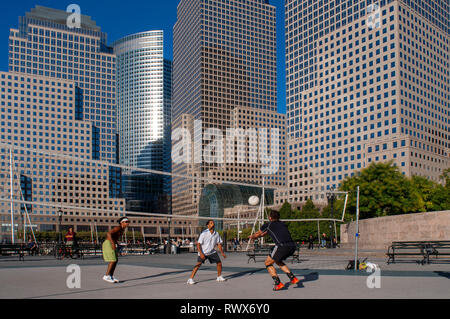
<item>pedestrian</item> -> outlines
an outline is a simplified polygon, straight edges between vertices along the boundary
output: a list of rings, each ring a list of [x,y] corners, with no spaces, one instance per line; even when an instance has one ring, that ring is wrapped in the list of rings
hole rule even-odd
[[[337,242],[337,238],[335,237],[333,237],[333,247],[335,248],[339,246]]]
[[[325,248],[326,246],[327,238],[325,233],[323,233],[322,236],[321,244],[322,248]]]
[[[114,277],[114,272],[117,265],[118,259],[117,247],[119,238],[122,236],[125,230],[129,225],[130,221],[125,217],[121,217],[118,221],[119,225],[110,230],[106,235],[106,239],[103,244],[102,247],[104,261],[108,262],[107,273],[103,276],[103,280],[112,283],[117,283],[120,281]]]
[[[310,235],[308,241],[309,242],[308,249],[313,249],[314,241],[314,239],[312,235]]]
[[[269,234],[272,239],[275,243],[275,246],[270,255],[266,257],[265,265],[275,284],[273,290],[276,291],[283,289],[285,285],[282,283],[277,275],[276,270],[273,264],[276,263],[280,268],[286,274],[290,280],[290,283],[295,284],[299,282],[299,281],[283,261],[294,254],[296,250],[296,245],[292,238],[287,226],[285,223],[280,221],[280,215],[278,211],[272,210],[269,215],[269,223],[264,224],[259,231],[249,237],[249,239],[256,239]]]
[[[222,264],[221,260],[215,249],[216,245],[224,259],[227,256],[224,254],[222,244],[223,242],[218,233],[214,229],[215,225],[213,220],[208,220],[206,224],[207,229],[204,230],[200,235],[197,243],[198,255],[197,264],[195,265],[190,277],[187,282],[187,283],[192,285],[196,283],[193,279],[198,270],[203,263],[208,259],[211,264],[216,262],[217,266],[217,273],[218,275],[216,281],[221,282],[226,281],[226,279],[222,277],[221,273],[222,271]]]
[[[70,227],[66,235],[65,236],[66,245],[68,248],[68,252],[71,257],[72,257],[73,250],[75,243],[76,238],[75,240],[76,233],[74,232],[72,227]]]
[[[235,238],[233,238],[232,241],[234,251],[238,250],[237,249],[237,239]]]

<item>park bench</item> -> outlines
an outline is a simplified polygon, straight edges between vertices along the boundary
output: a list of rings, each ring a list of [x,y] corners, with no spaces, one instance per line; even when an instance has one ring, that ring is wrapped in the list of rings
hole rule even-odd
[[[62,259],[65,257],[75,258],[79,258],[84,259],[84,255],[96,255],[102,252],[101,246],[99,245],[87,243],[79,243],[72,246],[69,246],[64,243],[56,243],[53,248],[53,253],[56,259]]]
[[[406,256],[407,257],[419,257],[423,258],[419,261],[423,266],[425,263],[430,264],[430,256],[435,256],[437,260],[438,256],[450,256],[450,241],[403,241],[401,242],[394,242],[389,246],[386,254],[388,258],[387,264],[396,262],[396,257]]]
[[[9,255],[13,255],[17,254],[19,256],[19,260],[24,260],[24,253],[26,249],[25,245],[23,244],[0,244],[0,255],[4,256]]]
[[[426,257],[426,258],[428,265],[430,262],[430,256],[434,255],[436,259],[443,256],[450,256],[450,241],[430,241],[425,245],[424,250]]]
[[[77,247],[78,253],[81,259],[84,259],[84,256],[87,255],[93,255],[95,256],[102,253],[102,246],[98,244],[82,243],[84,244],[79,244]]]
[[[254,249],[247,251],[248,263],[252,258],[256,263],[256,257],[266,257],[271,254],[272,250],[273,250],[274,246],[255,246]],[[297,247],[295,252],[294,253],[290,258],[292,258],[292,263],[296,260],[300,263],[299,257],[300,253],[300,247]]]
[[[78,259],[82,257],[81,256],[79,248],[77,245],[69,246],[64,243],[56,243],[54,246],[53,251],[54,257],[57,259],[62,260],[62,259],[70,257],[71,258],[75,258],[76,255]]]
[[[139,254],[143,255],[149,251],[149,246],[146,244],[127,244],[129,245],[125,246],[124,245],[123,252],[125,252],[128,254]]]

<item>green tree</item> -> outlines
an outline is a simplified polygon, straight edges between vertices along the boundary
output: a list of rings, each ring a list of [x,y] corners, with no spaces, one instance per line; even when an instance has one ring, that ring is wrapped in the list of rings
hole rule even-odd
[[[289,203],[285,202],[280,210],[280,214],[282,219],[304,219],[305,221],[286,222],[289,230],[294,241],[306,241],[311,234],[315,239],[317,236],[317,221],[308,221],[309,219],[320,218],[321,216],[320,210],[315,206],[312,200],[308,199],[307,201],[300,211],[296,209],[292,209],[291,205]],[[329,223],[327,222],[321,222],[321,228],[325,230],[325,223],[326,223],[327,228]]]
[[[417,192],[420,194],[421,199],[423,202],[424,209],[421,211],[436,211],[450,209],[449,201],[450,199],[450,194],[445,187],[439,184],[424,177],[418,176],[413,176],[411,180],[412,183]]]
[[[366,218],[377,217],[421,211],[425,210],[425,204],[419,192],[412,182],[403,175],[398,168],[391,162],[384,163],[373,163],[368,167],[364,169],[354,176],[345,178],[342,183],[340,189],[341,190],[350,192],[348,204],[348,210],[354,215],[356,211],[356,195],[355,191],[357,186],[360,186],[360,218]]]
[[[291,219],[292,217],[292,208],[291,204],[286,201],[286,203],[285,201],[279,211],[280,213],[280,219]]]

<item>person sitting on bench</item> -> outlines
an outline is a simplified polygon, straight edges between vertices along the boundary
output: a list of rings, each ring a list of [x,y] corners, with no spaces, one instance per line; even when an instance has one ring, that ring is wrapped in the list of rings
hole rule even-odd
[[[30,238],[27,244],[26,249],[27,250],[28,250],[30,255],[38,254],[37,253],[37,246],[35,242],[30,239],[32,238]]]

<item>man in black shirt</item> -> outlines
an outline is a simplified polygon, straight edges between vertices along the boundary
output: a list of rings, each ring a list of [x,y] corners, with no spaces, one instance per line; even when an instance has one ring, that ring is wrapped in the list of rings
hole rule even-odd
[[[276,245],[265,261],[265,265],[269,273],[272,277],[275,283],[273,290],[277,291],[284,288],[284,285],[280,280],[276,273],[275,267],[272,265],[275,263],[279,266],[282,271],[286,273],[289,278],[291,283],[294,284],[298,283],[299,281],[293,274],[283,261],[294,254],[296,247],[295,243],[292,239],[289,230],[285,223],[279,221],[280,215],[278,211],[272,210],[269,215],[269,223],[264,224],[259,231],[249,237],[249,239],[256,239],[269,234]]]

